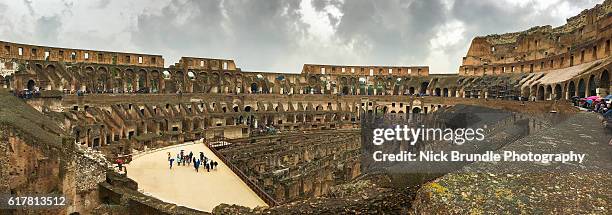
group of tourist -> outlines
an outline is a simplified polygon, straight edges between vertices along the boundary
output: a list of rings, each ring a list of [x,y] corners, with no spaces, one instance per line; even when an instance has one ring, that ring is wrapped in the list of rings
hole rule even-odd
[[[39,89],[37,88],[33,89],[35,90],[30,90],[18,91],[14,92],[15,96],[22,99],[28,99],[40,97],[41,93]]]
[[[587,110],[588,111],[590,111],[602,114],[605,118],[611,118],[612,116],[612,99],[609,95],[608,97],[590,96],[592,97],[582,98],[578,98],[574,97],[572,100],[575,106],[578,106]]]
[[[191,150],[187,155],[184,150],[180,150],[180,152],[176,154],[176,159],[172,157],[170,152],[167,153],[170,167],[172,169],[174,161],[176,161],[178,166],[191,166],[192,162],[194,168],[196,172],[198,172],[201,165],[208,173],[211,170],[216,170],[219,163],[215,161],[206,157],[203,152],[199,152],[199,158],[195,156]]]

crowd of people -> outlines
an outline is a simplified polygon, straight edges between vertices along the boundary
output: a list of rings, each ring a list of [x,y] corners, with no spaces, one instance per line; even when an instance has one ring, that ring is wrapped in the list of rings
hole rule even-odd
[[[31,90],[15,91],[14,93],[16,97],[23,99],[28,99],[40,97],[41,93],[39,89],[37,88],[33,89],[35,90]]]
[[[211,159],[205,156],[203,152],[199,152],[198,158],[191,150],[187,155],[184,150],[180,150],[180,152],[176,154],[174,158],[170,152],[167,152],[170,169],[172,169],[174,163],[176,160],[177,166],[190,166],[193,162],[193,167],[197,173],[199,171],[200,166],[208,172],[212,170],[217,170],[218,162]]]
[[[605,97],[593,96],[589,96],[591,97],[581,98],[573,97],[572,101],[575,105],[585,109],[586,111],[590,111],[602,114],[606,119],[611,118],[612,118],[612,97],[610,96]]]

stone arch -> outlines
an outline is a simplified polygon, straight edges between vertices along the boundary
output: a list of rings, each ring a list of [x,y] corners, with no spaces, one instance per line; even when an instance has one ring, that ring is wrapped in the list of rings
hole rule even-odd
[[[438,86],[438,88],[435,88],[434,92],[434,96],[441,96],[441,90]]]
[[[267,81],[264,81],[261,85],[261,93],[267,94],[270,93],[270,88]]]
[[[538,92],[539,88],[538,90],[538,85],[536,84],[532,84],[534,85],[531,85],[530,93],[529,95],[529,99],[532,100],[536,99],[537,101]]]
[[[445,97],[449,97],[449,89],[447,88],[443,88],[442,92],[442,96]]]
[[[597,86],[595,76],[594,74],[593,74],[589,76],[588,83],[587,95],[585,96],[595,96],[596,94],[596,90]]]
[[[537,100],[541,100],[540,101],[545,99],[545,90],[543,85],[539,85],[538,87],[537,96]]]
[[[193,91],[194,92],[199,92],[203,93],[207,92],[207,89],[208,75],[206,72],[202,71],[195,73],[195,80],[192,85]]]
[[[80,87],[82,91],[92,92],[95,88],[95,84],[96,76],[94,68],[90,66],[86,67],[85,68],[83,74],[83,79],[85,83]]]
[[[36,87],[36,82],[34,80],[30,79],[27,83],[27,87],[26,89],[30,91],[34,91]]]
[[[553,99],[552,96],[553,90],[551,85],[550,85],[546,86],[546,87],[544,95],[545,100],[549,100]]]
[[[138,78],[137,82],[138,90],[146,90],[147,86],[147,74],[146,70],[142,69],[141,68],[138,72]]]
[[[521,93],[521,97],[523,97],[529,99],[529,98],[531,94],[531,88],[529,86],[525,86],[522,90]]]
[[[110,68],[109,74],[111,81],[112,89],[114,92],[118,92],[123,93],[123,92],[125,77],[124,73],[120,69],[116,67],[111,67],[113,68]]]
[[[105,93],[108,89],[112,88],[111,84],[109,82],[110,79],[108,69],[105,67],[99,67],[98,69],[98,73],[96,83],[96,91],[99,93]]]
[[[578,86],[578,90],[577,88],[578,94],[578,95],[581,99],[582,98],[586,97],[586,88],[584,79],[581,78],[579,81]]]
[[[417,114],[421,113],[421,108],[419,107],[413,107],[412,109],[412,113]]]
[[[427,89],[429,85],[429,82],[425,81],[423,82],[422,82],[420,86],[420,91],[418,92],[422,95],[428,94],[427,93]]]
[[[128,92],[132,92],[136,90],[136,86],[134,83],[135,77],[134,79],[135,74],[133,70],[128,68],[128,69],[125,70],[125,78],[126,88]]]
[[[568,84],[567,90],[568,94],[567,98],[565,99],[569,99],[568,100],[575,96],[576,96],[576,87],[574,81],[570,81]]]
[[[155,93],[161,91],[161,83],[162,77],[158,70],[152,70],[150,74],[151,77],[150,82],[151,89],[149,90],[153,93]]]
[[[184,71],[178,70],[176,71],[175,71],[173,75],[172,74],[174,85],[174,91],[177,92],[183,92],[184,87],[184,78],[185,76],[183,72]]]
[[[608,70],[604,70],[601,74],[599,79],[600,81],[599,83],[600,93],[602,97],[608,95],[609,93],[610,85],[610,81],[609,74]]]
[[[554,99],[557,100],[561,99],[562,97],[562,88],[560,84],[556,84],[554,90]]]

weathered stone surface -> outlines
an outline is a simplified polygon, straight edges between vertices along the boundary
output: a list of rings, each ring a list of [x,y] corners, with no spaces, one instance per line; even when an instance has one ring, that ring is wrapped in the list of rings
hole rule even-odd
[[[533,162],[504,162],[496,163],[478,162],[468,165],[460,172],[448,174],[434,181],[423,186],[419,191],[413,206],[415,213],[446,213],[450,214],[481,213],[555,213],[588,214],[608,214],[610,210],[609,206],[612,202],[612,193],[606,188],[612,186],[612,165],[609,161],[612,154],[611,148],[607,145],[612,135],[609,131],[604,130],[595,114],[587,113],[579,113],[560,124],[512,143],[502,149],[520,152],[543,152],[554,153],[574,151],[587,154],[586,161],[578,165],[570,163],[550,163],[546,165]],[[483,173],[474,173],[476,170]]]

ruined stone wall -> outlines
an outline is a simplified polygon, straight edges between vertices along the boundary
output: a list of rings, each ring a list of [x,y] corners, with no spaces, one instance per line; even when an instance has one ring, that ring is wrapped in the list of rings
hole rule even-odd
[[[97,190],[99,183],[105,180],[105,170],[103,164],[103,157],[99,157],[95,160],[81,152],[73,152],[69,144],[74,144],[74,142],[68,141],[65,149],[58,149],[39,144],[28,143],[26,139],[20,138],[12,127],[2,127],[0,154],[2,158],[0,165],[3,169],[0,173],[0,193],[21,196],[30,196],[38,194],[60,195],[67,198],[67,207],[47,210],[42,210],[53,214],[75,212],[86,212],[91,211],[99,205]],[[25,213],[29,210],[16,210],[17,213]]]
[[[612,19],[609,15],[612,11],[612,1],[608,0],[603,3],[568,19],[567,24],[554,28],[550,26],[537,26],[525,31],[479,37],[474,38],[459,70],[459,75],[491,75],[509,73],[527,73],[545,71],[569,67],[610,57],[610,40],[612,36],[610,29]]]
[[[27,60],[52,61],[58,61],[74,63],[84,63],[107,64],[130,65],[157,67],[164,67],[164,62],[162,57],[158,55],[141,54],[133,53],[110,52],[78,49],[61,48],[23,44],[0,41],[0,45],[1,49],[0,53],[0,57]]]
[[[320,132],[301,134],[279,135],[267,137],[241,139],[239,144],[221,150],[222,154],[231,162],[239,168],[254,182],[261,187],[277,201],[282,202],[290,202],[295,200],[321,196],[329,192],[331,186],[351,180],[360,174],[359,158],[361,146],[360,137],[357,131],[322,131]]]

